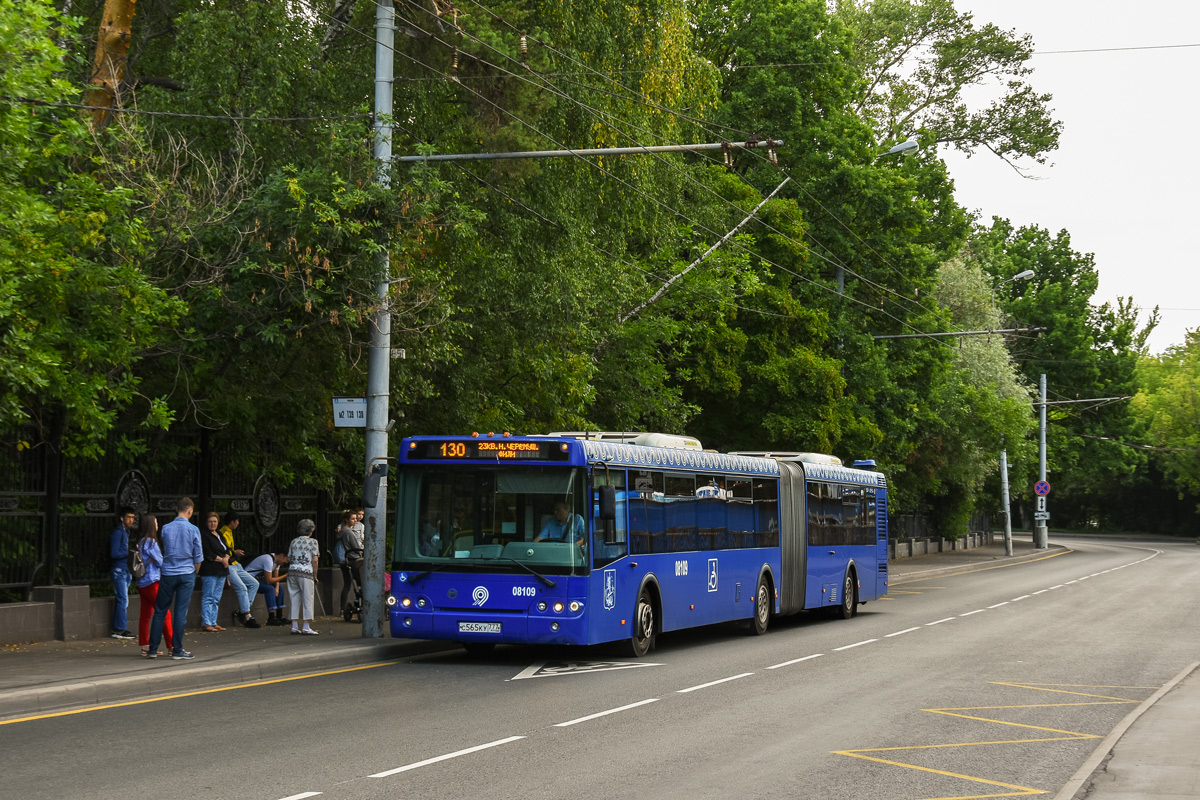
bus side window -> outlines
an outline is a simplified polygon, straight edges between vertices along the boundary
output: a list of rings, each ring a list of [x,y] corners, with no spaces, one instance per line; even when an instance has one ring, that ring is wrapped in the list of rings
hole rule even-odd
[[[594,523],[593,544],[593,556],[594,566],[598,568],[626,555],[629,547],[628,510],[628,493],[626,489],[626,473],[622,470],[608,470],[596,469],[593,480],[594,486],[611,485],[616,489],[616,512],[614,520],[600,520],[599,515],[599,501],[598,492],[593,491],[593,519]]]
[[[759,478],[754,480],[753,495],[753,503],[755,511],[755,522],[756,544],[760,547],[772,547],[777,546],[779,541],[778,518],[778,480],[770,478]]]

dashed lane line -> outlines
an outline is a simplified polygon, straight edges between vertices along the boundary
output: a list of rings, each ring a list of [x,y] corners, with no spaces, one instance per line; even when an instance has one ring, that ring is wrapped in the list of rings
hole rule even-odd
[[[1012,601],[1005,601],[1000,603],[986,607],[989,609],[993,609],[1001,607],[1008,604]]]
[[[1032,596],[1030,594],[1026,594],[1012,599],[1012,602],[1017,602],[1022,600],[1027,599]]]
[[[765,668],[772,670],[821,657],[825,654],[818,653],[794,659],[775,665]]]
[[[889,638],[915,631],[920,630],[920,626],[916,627],[913,627],[892,633],[885,636],[885,638]]]
[[[834,648],[834,651],[842,651],[850,649],[878,641],[879,640],[874,638],[837,648]]]
[[[978,609],[959,615],[959,616],[963,617],[972,615],[982,613],[988,609]]]
[[[323,792],[306,792],[297,794],[282,798],[282,800],[305,800],[305,799],[321,795]]]
[[[748,672],[699,685],[677,691],[676,693],[688,693],[743,678],[753,675],[755,673]]]
[[[925,626],[931,626],[939,624],[956,619],[956,617],[947,617],[949,618],[944,618],[930,623],[926,623]]]
[[[659,698],[651,698],[617,708],[611,709],[561,723],[557,723],[554,727],[566,727],[595,719],[635,708],[652,703],[657,702]]]
[[[377,773],[367,776],[373,778],[383,778],[426,766],[506,744],[526,738],[522,736],[512,736],[504,739],[438,756],[390,770]]]

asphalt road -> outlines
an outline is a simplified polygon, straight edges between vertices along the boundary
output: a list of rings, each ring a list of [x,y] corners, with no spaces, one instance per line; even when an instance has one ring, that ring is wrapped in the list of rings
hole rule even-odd
[[[1200,547],[1192,545],[1069,541],[1074,552],[1044,560],[906,583],[847,622],[806,616],[774,621],[764,638],[727,626],[661,637],[658,649],[640,663],[606,650],[502,648],[482,662],[457,652],[351,672],[26,722],[0,728],[4,795],[25,798],[304,798],[848,798],[899,800],[1017,796],[1057,791],[1125,715],[1193,660],[1200,649]]]

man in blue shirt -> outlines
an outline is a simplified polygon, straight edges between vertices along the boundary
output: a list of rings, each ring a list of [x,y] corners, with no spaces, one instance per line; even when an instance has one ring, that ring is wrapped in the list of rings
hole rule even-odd
[[[110,536],[109,551],[109,576],[113,588],[115,599],[111,623],[111,637],[118,639],[131,639],[136,638],[127,628],[127,613],[129,598],[129,588],[132,577],[129,566],[129,532],[136,519],[136,513],[131,507],[121,507],[119,515],[119,524]]]
[[[561,500],[554,503],[553,517],[545,523],[541,531],[532,541],[573,541],[578,545],[582,545],[584,541],[586,528],[581,516],[570,512],[567,502]]]
[[[147,657],[155,659],[162,636],[164,621],[168,609],[173,610],[173,635],[171,645],[172,660],[191,660],[195,656],[183,648],[183,639],[190,602],[194,590],[195,576],[203,560],[203,554],[199,529],[189,521],[195,510],[193,500],[185,497],[177,502],[177,517],[162,527],[160,535],[163,557],[161,575],[154,616],[151,623]]]

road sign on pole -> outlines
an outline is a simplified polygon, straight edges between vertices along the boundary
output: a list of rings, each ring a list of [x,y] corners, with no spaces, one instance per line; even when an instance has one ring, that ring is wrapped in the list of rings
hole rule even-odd
[[[1034,493],[1042,498],[1050,493],[1050,486],[1048,482],[1044,480],[1040,480],[1034,484]]]
[[[1039,511],[1034,513],[1034,519],[1038,521],[1046,521],[1049,519],[1050,515],[1048,511]]]

